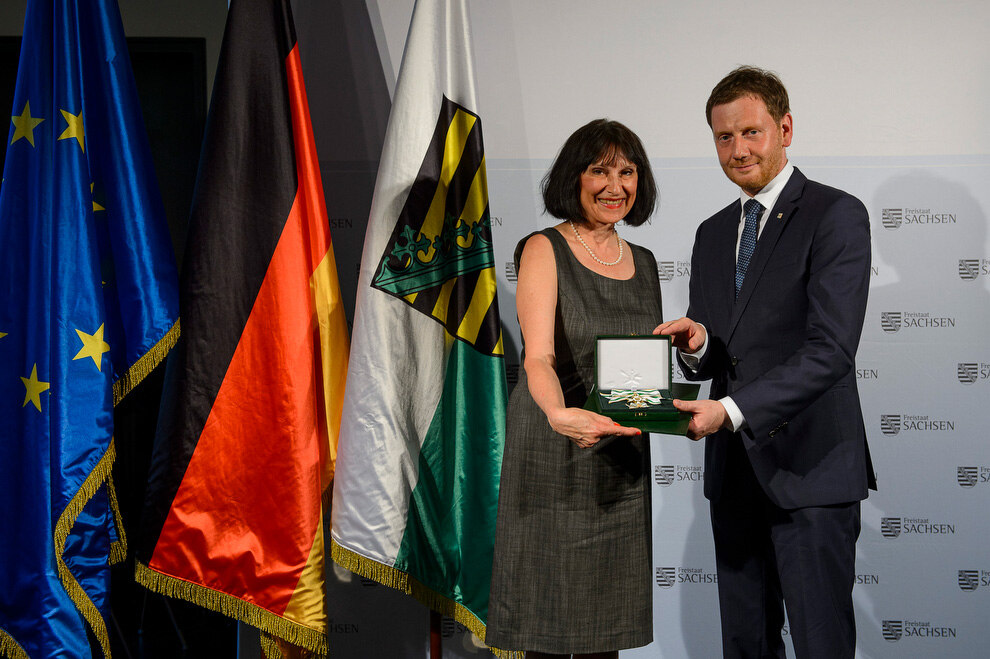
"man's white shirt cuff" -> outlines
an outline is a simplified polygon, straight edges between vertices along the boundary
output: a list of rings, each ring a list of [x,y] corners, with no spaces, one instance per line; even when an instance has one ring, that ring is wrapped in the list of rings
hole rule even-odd
[[[744,428],[746,424],[745,419],[742,413],[731,397],[726,396],[719,400],[725,409],[730,421],[732,432],[738,432]]]
[[[746,425],[744,416],[738,407],[730,397],[723,397],[719,401],[725,409],[730,421],[732,432],[738,432]],[[702,346],[694,353],[688,354],[678,349],[678,352],[685,365],[693,371],[697,371],[697,367],[707,350],[709,342],[709,339],[706,328],[706,337]]]
[[[706,335],[704,343],[696,352],[691,354],[685,353],[678,348],[678,352],[685,365],[689,367],[693,371],[697,371],[698,364],[707,351],[709,339],[706,328]]]

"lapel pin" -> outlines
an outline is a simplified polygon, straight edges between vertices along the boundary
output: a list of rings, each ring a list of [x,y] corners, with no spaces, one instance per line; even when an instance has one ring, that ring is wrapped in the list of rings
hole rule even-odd
[[[777,219],[781,219],[783,214],[781,213],[783,212],[779,212],[777,215]]]

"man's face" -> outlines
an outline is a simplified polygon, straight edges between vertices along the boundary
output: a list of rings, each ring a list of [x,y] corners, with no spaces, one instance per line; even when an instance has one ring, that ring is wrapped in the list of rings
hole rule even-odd
[[[790,145],[792,137],[792,117],[788,112],[778,125],[771,116],[762,100],[749,95],[712,108],[712,129],[719,161],[727,177],[751,196],[756,194],[772,180],[783,168],[786,163],[785,148]]]

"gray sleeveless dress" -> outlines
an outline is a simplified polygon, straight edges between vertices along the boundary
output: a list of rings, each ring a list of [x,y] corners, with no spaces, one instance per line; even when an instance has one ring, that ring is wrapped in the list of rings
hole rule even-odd
[[[520,368],[520,378],[509,399],[506,438],[502,468],[486,644],[502,649],[565,653],[602,652],[645,645],[652,641],[651,523],[648,434],[634,439],[619,438],[600,448],[581,449],[566,437],[555,433],[530,395],[524,370]],[[583,407],[593,382],[595,336],[599,334],[649,334],[661,321],[661,298],[656,261],[649,250],[629,244],[637,271],[630,280],[616,280],[598,275],[579,263],[558,231],[552,228],[541,231],[553,244],[558,283],[555,335],[557,370],[567,406]]]

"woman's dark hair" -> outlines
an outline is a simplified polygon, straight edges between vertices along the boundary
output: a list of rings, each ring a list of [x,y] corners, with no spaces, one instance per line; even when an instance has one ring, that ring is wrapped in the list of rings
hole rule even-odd
[[[623,220],[627,225],[640,226],[651,216],[657,205],[659,194],[645,150],[639,138],[623,124],[606,119],[596,119],[576,130],[565,142],[550,169],[542,180],[541,189],[546,213],[560,219],[573,219],[584,218],[584,212],[580,202],[580,177],[590,164],[601,162],[610,166],[620,155],[636,166],[638,175],[636,198],[631,210]]]

